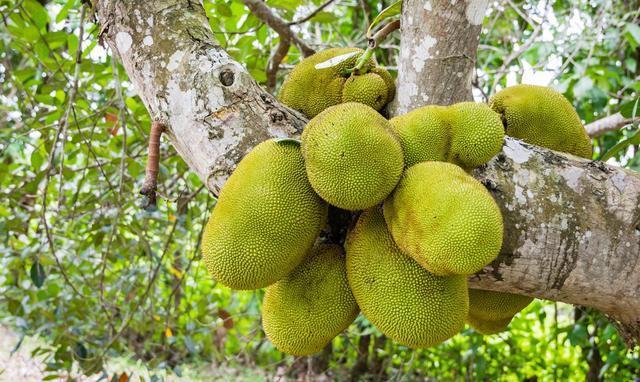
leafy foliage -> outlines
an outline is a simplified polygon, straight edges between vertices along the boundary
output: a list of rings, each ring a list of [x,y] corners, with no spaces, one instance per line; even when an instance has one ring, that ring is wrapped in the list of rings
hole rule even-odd
[[[162,144],[159,190],[161,199],[155,211],[143,211],[137,193],[142,185],[150,118],[122,68],[99,42],[99,27],[92,22],[91,9],[82,8],[80,0],[0,0],[0,177],[0,268],[0,317],[21,332],[44,337],[53,347],[37,350],[48,355],[47,368],[53,375],[79,364],[86,373],[101,372],[105,357],[130,353],[153,368],[170,368],[179,373],[179,364],[211,360],[226,365],[256,365],[274,372],[283,367],[293,374],[307,362],[280,354],[266,341],[258,320],[262,292],[233,292],[214,283],[199,260],[199,238],[214,199],[168,144]],[[634,104],[640,92],[640,36],[638,2],[576,1],[537,2],[528,1],[495,1],[484,25],[474,85],[479,99],[513,82],[548,82],[568,96],[587,123]],[[341,380],[353,375],[411,380],[428,376],[439,379],[524,380],[528,378],[580,380],[595,366],[597,374],[617,380],[630,380],[640,373],[639,353],[626,350],[614,328],[598,313],[539,300],[513,321],[510,333],[483,338],[469,329],[440,347],[415,352],[387,341],[362,318],[334,342],[332,351],[315,358],[313,363],[334,371]],[[268,57],[278,44],[278,36],[246,9],[240,0],[208,0],[203,3],[217,40],[263,84]],[[367,25],[392,1],[346,0],[333,4],[292,29],[318,50],[331,46],[365,46]],[[640,171],[637,125],[596,138],[596,156]],[[311,13],[322,1],[268,0],[267,4],[286,20],[297,20]],[[395,71],[399,43],[393,35],[375,52],[380,63]],[[292,47],[283,64],[279,79],[300,59],[300,53]]]

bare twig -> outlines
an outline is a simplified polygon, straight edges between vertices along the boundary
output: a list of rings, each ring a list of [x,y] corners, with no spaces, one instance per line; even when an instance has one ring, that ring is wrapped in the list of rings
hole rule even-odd
[[[628,125],[640,120],[640,116],[636,116],[635,118],[628,118],[624,117],[621,113],[615,113],[615,114],[608,116],[590,123],[585,126],[586,131],[590,137],[593,137],[601,135],[609,131],[612,131],[620,129]]]
[[[156,204],[156,199],[157,179],[159,171],[159,162],[160,140],[161,135],[165,128],[165,124],[157,120],[152,122],[150,133],[148,140],[148,156],[145,173],[145,178],[139,194],[146,196],[146,200],[143,206],[144,209],[148,209],[155,208]]]
[[[305,22],[311,19],[312,18],[328,6],[333,2],[336,0],[327,0],[326,2],[321,5],[313,11],[306,16],[302,18],[288,23],[289,26],[300,24]]]
[[[309,56],[315,53],[315,50],[309,46],[296,35],[291,29],[288,23],[274,13],[272,11],[262,0],[243,0],[242,1],[256,17],[265,23],[280,35],[281,39],[287,39],[297,46],[305,57]]]

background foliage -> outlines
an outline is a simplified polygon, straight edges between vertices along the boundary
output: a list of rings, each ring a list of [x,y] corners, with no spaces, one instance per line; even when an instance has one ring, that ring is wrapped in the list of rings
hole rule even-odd
[[[143,211],[138,193],[143,179],[149,116],[120,65],[99,42],[99,30],[88,7],[82,8],[80,0],[0,0],[0,254],[0,319],[21,333],[42,336],[49,345],[35,350],[46,355],[51,378],[79,365],[86,373],[99,373],[106,358],[125,354],[142,360],[151,368],[179,371],[184,364],[210,362],[230,368],[259,367],[271,374],[298,375],[311,363],[316,373],[328,370],[336,379],[455,380],[596,380],[600,377],[627,381],[640,376],[639,351],[627,351],[613,327],[598,313],[553,302],[537,301],[512,322],[511,332],[485,338],[468,329],[444,345],[416,352],[386,340],[361,317],[322,354],[309,360],[284,356],[271,346],[260,329],[259,315],[262,292],[233,292],[215,284],[199,261],[198,241],[214,199],[166,141],[162,146],[158,209]],[[636,1],[494,1],[484,24],[473,91],[479,101],[502,87],[521,82],[551,85],[567,95],[586,123],[613,113],[636,100],[640,91],[640,3]],[[262,83],[266,82],[265,67],[279,37],[236,0],[204,0],[204,5],[217,40]],[[337,0],[308,21],[292,28],[317,51],[330,46],[365,46],[367,24],[390,2],[369,0]],[[639,171],[638,141],[631,138],[638,128],[634,126],[596,138],[594,156]],[[267,4],[285,20],[297,20],[320,6],[321,0],[267,0]],[[378,60],[395,72],[399,41],[392,35],[377,53]],[[280,67],[279,81],[301,56],[293,46]]]

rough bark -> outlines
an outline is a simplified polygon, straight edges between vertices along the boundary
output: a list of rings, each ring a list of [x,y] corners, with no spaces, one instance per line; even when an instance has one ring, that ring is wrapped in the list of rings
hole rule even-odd
[[[101,0],[94,5],[101,28],[100,36],[120,58],[131,80],[153,118],[163,122],[167,127],[166,135],[181,156],[211,190],[216,194],[239,160],[256,144],[271,137],[284,137],[298,134],[306,122],[303,117],[280,104],[258,85],[242,65],[236,62],[217,44],[211,31],[204,10],[198,1],[181,0],[127,1]]]
[[[474,287],[518,293],[593,307],[616,317],[632,329],[640,327],[640,175],[622,169],[558,154],[507,138],[504,150],[486,166],[477,170],[475,175],[493,192],[504,214],[507,228],[503,252],[497,261],[471,280]],[[260,141],[272,136],[296,136],[305,122],[304,118],[281,105],[259,87],[240,64],[234,61],[214,42],[199,2],[184,0],[131,1],[101,0],[96,5],[105,40],[121,58],[132,82],[153,116],[166,122],[169,137],[179,153],[212,191],[217,192],[241,157]],[[470,98],[470,84],[480,24],[487,1],[432,2],[408,0],[404,3],[399,94],[396,113],[429,103],[448,104]],[[434,29],[429,20],[439,20],[446,33]],[[405,21],[412,14],[415,20]]]
[[[505,232],[501,255],[481,272],[469,278],[471,287],[523,294],[545,299],[595,307],[626,322],[640,320],[640,189],[640,174],[627,170],[550,151],[508,138],[502,152],[486,165],[475,170],[474,176],[485,184],[500,206],[504,218]]]
[[[401,47],[398,65],[397,97],[391,108],[398,115],[418,107],[430,104],[446,105],[459,102],[472,100],[471,83],[476,60],[478,43],[484,16],[489,0],[454,1],[446,0],[404,0],[401,18]]]

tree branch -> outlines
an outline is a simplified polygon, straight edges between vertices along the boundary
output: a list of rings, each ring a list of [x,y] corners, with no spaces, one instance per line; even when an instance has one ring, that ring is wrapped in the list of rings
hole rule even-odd
[[[279,34],[281,39],[289,40],[300,49],[300,50],[305,58],[315,53],[315,50],[310,47],[295,34],[291,29],[288,23],[274,13],[272,11],[262,0],[241,0],[250,10],[254,15]]]
[[[613,131],[618,130],[628,125],[640,120],[640,116],[636,116],[635,118],[627,118],[623,116],[619,113],[615,113],[615,114],[608,116],[590,123],[585,126],[586,131],[590,137],[595,137],[603,134],[609,131]]]

